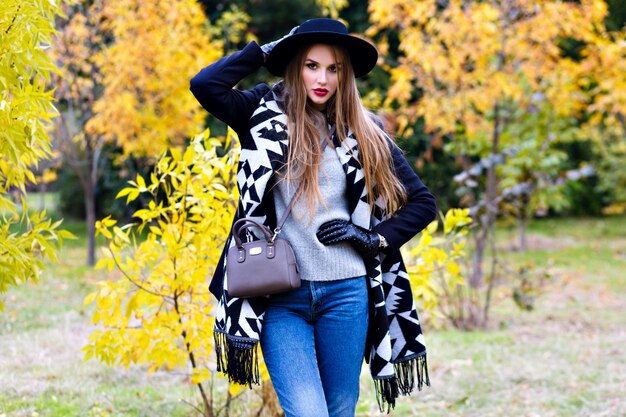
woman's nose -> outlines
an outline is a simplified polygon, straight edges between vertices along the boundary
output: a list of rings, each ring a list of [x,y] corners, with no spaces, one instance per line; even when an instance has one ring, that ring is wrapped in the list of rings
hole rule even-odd
[[[326,74],[326,72],[322,70],[322,71],[319,72],[318,78],[318,82],[321,84],[326,84],[327,79]]]

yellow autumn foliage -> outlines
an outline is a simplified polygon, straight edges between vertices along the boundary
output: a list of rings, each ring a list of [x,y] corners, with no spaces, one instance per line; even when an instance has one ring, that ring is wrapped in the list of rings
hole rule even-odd
[[[316,3],[321,10],[324,16],[327,16],[334,19],[338,19],[339,16],[339,12],[343,9],[348,6],[349,2],[348,0],[315,0]]]
[[[239,150],[234,133],[230,130],[225,142],[209,137],[208,130],[194,137],[186,150],[171,149],[159,159],[149,179],[138,176],[119,192],[117,197],[132,201],[140,197],[147,198],[146,208],[137,210],[133,215],[139,222],[120,226],[108,216],[97,223],[97,232],[107,240],[104,256],[95,267],[108,271],[108,278],[99,282],[97,290],[86,297],[85,304],[95,303],[96,308],[91,320],[102,329],[93,331],[84,349],[85,361],[94,358],[113,366],[147,365],[149,371],[191,368],[190,382],[199,385],[210,378],[213,346],[213,321],[211,313],[215,298],[208,292],[208,284],[219,258],[236,209],[237,193],[234,176]],[[262,381],[270,378],[264,365],[261,369]],[[242,387],[230,386],[231,395],[236,395]],[[218,147],[227,150],[221,157],[217,152]]]
[[[45,49],[49,48],[54,30],[54,20],[60,12],[59,4],[53,1],[45,2],[26,2],[19,0],[3,0],[0,4],[0,251],[0,294],[8,290],[9,286],[14,286],[27,281],[37,281],[42,271],[45,258],[53,261],[57,260],[57,250],[63,239],[71,237],[70,233],[58,229],[61,221],[51,222],[44,211],[30,213],[25,200],[27,182],[36,183],[34,171],[40,160],[49,158],[50,152],[50,140],[45,128],[57,114],[51,91],[46,88],[46,81],[56,69],[53,62],[45,55]],[[22,204],[22,215],[16,208],[16,200]],[[4,307],[0,301],[0,310]]]
[[[236,164],[237,152],[228,139],[226,155],[218,156],[215,150],[223,144],[205,132],[195,137],[184,152],[173,149],[161,156],[148,181],[140,176],[119,192],[118,197],[131,201],[141,196],[148,200],[145,208],[133,213],[138,222],[119,226],[116,221],[108,217],[97,223],[97,232],[106,238],[107,244],[104,256],[96,266],[109,271],[108,278],[99,282],[97,290],[85,299],[85,304],[95,302],[96,309],[93,315],[93,323],[102,327],[90,334],[89,343],[84,347],[85,359],[96,358],[110,365],[145,364],[149,370],[184,368],[193,356],[192,382],[198,384],[209,378],[208,368],[213,342],[211,311],[214,297],[208,292],[208,283],[218,259],[235,210],[233,168]]]
[[[443,230],[438,232],[440,222],[436,219],[428,227],[422,231],[418,244],[407,251],[405,258],[415,298],[424,310],[428,312],[435,325],[440,325],[439,319],[447,317],[453,294],[466,285],[462,272],[461,264],[466,255],[465,248],[469,227],[472,222],[468,209],[453,209],[446,212],[442,219]]]
[[[189,91],[189,81],[198,70],[221,57],[224,50],[224,40],[212,33],[200,4],[194,0],[158,0],[147,2],[136,0],[119,0],[112,2],[101,2],[102,29],[115,41],[94,55],[93,60],[103,76],[103,92],[93,105],[94,116],[86,123],[86,131],[93,136],[99,135],[120,145],[126,155],[156,157],[169,147],[183,147],[185,139],[202,129],[206,114]]]
[[[507,103],[519,108],[531,107],[534,94],[538,93],[556,109],[559,115],[578,115],[589,103],[580,80],[597,80],[598,99],[594,105],[599,109],[623,112],[624,96],[625,65],[623,36],[617,38],[601,31],[608,10],[603,0],[582,0],[578,2],[566,2],[555,0],[517,0],[509,2],[469,2],[461,0],[450,0],[443,6],[435,0],[372,0],[369,4],[371,27],[367,34],[381,36],[383,48],[387,46],[386,30],[396,31],[399,37],[399,63],[388,68],[392,81],[386,103],[399,102],[401,114],[409,115],[411,124],[419,117],[424,117],[427,132],[442,134],[456,134],[462,126],[464,136],[470,140],[479,139],[493,130],[491,116],[496,106]],[[558,44],[566,37],[586,43],[583,53],[587,59],[578,62],[564,55]],[[416,88],[424,92],[419,102],[410,101]]]

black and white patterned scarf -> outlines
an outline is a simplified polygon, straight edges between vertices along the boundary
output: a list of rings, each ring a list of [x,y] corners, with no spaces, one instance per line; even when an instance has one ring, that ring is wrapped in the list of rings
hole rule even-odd
[[[369,286],[370,324],[366,357],[375,384],[378,402],[381,409],[393,407],[399,394],[408,395],[417,387],[420,391],[423,384],[430,385],[428,376],[425,344],[413,299],[408,275],[400,255],[397,250],[394,255],[381,255],[365,262]],[[267,188],[274,173],[281,168],[286,158],[288,142],[287,117],[281,108],[279,100],[282,84],[278,84],[263,97],[252,117],[250,131],[252,138],[246,142],[241,151],[237,175],[237,181],[240,192],[240,207],[244,216],[270,226],[265,206]],[[258,358],[258,342],[261,335],[267,298],[262,297],[247,299],[235,298],[228,295],[227,284],[228,278],[224,271],[224,290],[217,307],[214,332],[218,371],[226,373],[230,381],[251,387],[253,383],[259,383]],[[350,130],[346,139],[341,146],[335,137],[336,151],[347,177],[349,210],[352,214],[368,208],[361,205],[368,205],[367,190],[363,173],[358,158],[357,142]],[[378,201],[369,224],[358,224],[357,216],[353,216],[352,221],[362,227],[369,229],[386,219],[383,201]],[[232,235],[228,241],[233,246]]]

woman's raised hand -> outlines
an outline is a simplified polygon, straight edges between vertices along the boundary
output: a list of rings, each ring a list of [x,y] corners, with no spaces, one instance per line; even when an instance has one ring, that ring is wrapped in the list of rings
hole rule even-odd
[[[276,44],[277,44],[284,39],[292,35],[296,32],[299,27],[300,26],[294,26],[288,34],[281,38],[277,40],[261,45],[261,48],[264,54],[264,58],[268,58],[267,57],[270,53]]]

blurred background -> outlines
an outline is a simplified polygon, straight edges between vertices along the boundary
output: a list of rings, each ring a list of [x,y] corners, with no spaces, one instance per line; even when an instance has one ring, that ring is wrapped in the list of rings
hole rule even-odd
[[[626,5],[623,0],[497,0],[292,0],[205,1],[187,0],[108,0],[31,2],[6,0],[0,6],[0,373],[0,416],[221,416],[282,415],[265,370],[261,366],[262,386],[251,390],[231,386],[215,373],[211,311],[215,303],[206,290],[230,226],[237,196],[233,180],[239,147],[236,135],[201,108],[189,91],[189,80],[204,67],[254,41],[261,44],[278,39],[307,18],[326,16],[343,20],[352,34],[369,39],[380,51],[378,66],[358,84],[365,105],[379,115],[417,173],[437,198],[441,217],[403,249],[428,342],[432,387],[399,401],[394,415],[459,416],[626,416],[624,348],[626,341],[626,87]],[[365,366],[357,416],[381,415]],[[263,68],[237,85],[241,89],[278,81]]]

